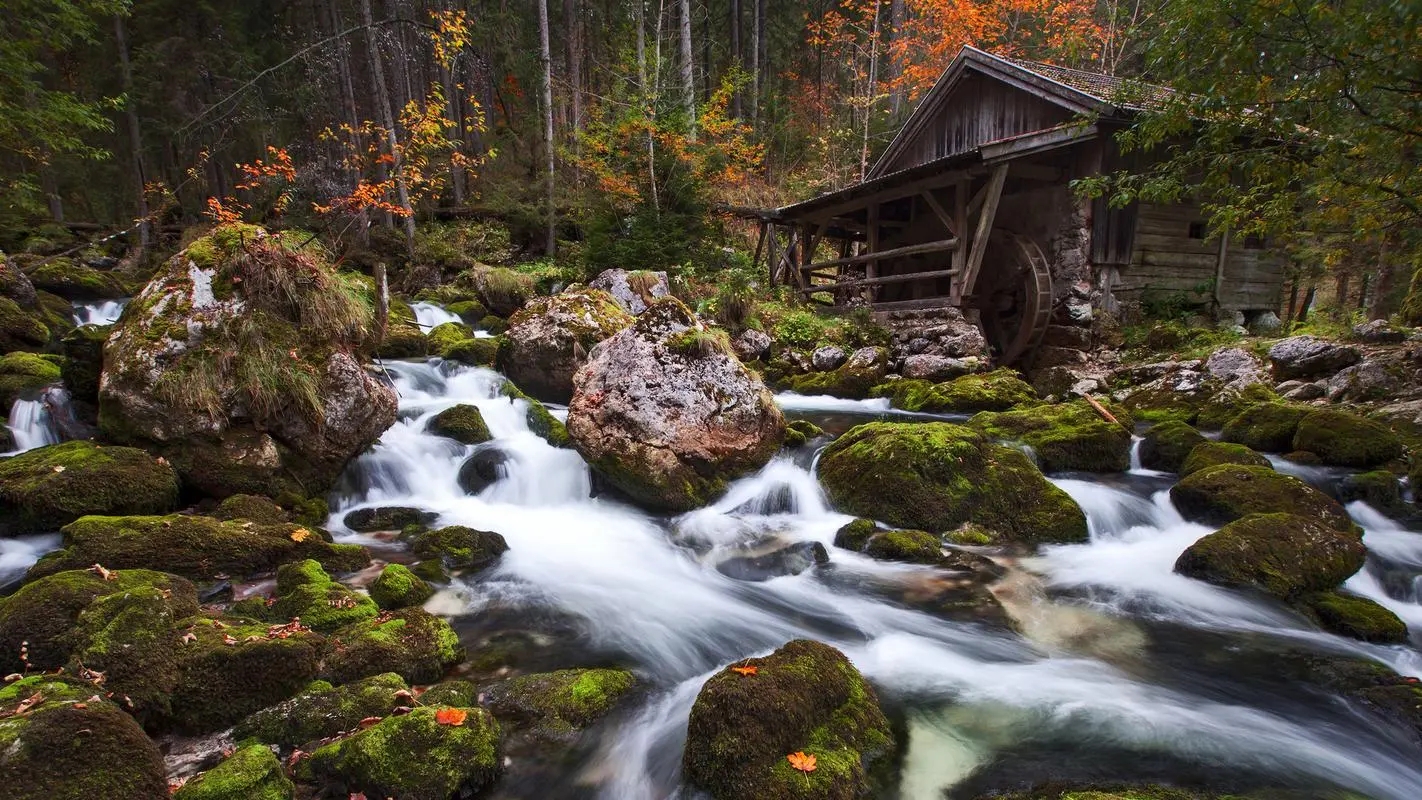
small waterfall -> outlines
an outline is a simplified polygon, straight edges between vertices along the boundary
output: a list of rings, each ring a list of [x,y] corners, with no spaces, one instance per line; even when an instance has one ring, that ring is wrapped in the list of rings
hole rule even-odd
[[[427,333],[435,327],[448,322],[463,322],[460,317],[441,306],[430,302],[417,302],[409,304],[416,317],[416,324]]]
[[[60,439],[54,420],[43,399],[17,399],[10,409],[7,426],[15,442],[16,448],[13,452],[18,453],[44,446],[58,443]]]
[[[124,309],[129,302],[128,297],[123,299],[98,301],[83,303],[77,302],[73,304],[73,318],[77,326],[92,325],[105,326],[115,324],[119,319]]]

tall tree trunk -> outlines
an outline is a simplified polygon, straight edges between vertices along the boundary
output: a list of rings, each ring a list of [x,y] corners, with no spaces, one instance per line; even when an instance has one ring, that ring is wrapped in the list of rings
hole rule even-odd
[[[753,127],[758,129],[760,117],[760,103],[762,87],[762,76],[765,59],[765,24],[766,0],[754,0],[752,36],[752,59],[751,63],[752,81],[751,114]]]
[[[1392,291],[1394,267],[1389,258],[1388,240],[1384,237],[1379,247],[1377,270],[1376,278],[1371,282],[1367,310],[1368,320],[1385,319],[1392,313],[1390,298]]]
[[[550,39],[547,0],[536,0],[538,4],[540,45],[540,60],[542,84],[541,88],[544,124],[543,139],[546,161],[546,228],[545,253],[550,256],[554,255],[556,247],[555,190],[555,166]]]
[[[1316,284],[1310,284],[1307,288],[1303,302],[1298,314],[1297,321],[1300,323],[1306,323],[1316,296],[1317,288]]]
[[[645,35],[645,0],[636,0],[637,48],[640,88],[640,100],[643,105],[647,120],[646,140],[647,145],[648,178],[654,214],[659,214],[659,198],[655,160],[655,140],[653,129],[655,122],[655,88],[649,81]],[[660,32],[661,11],[659,7],[658,23]]]
[[[570,102],[570,126],[573,133],[573,147],[577,148],[577,135],[581,133],[583,127],[582,86],[583,39],[582,32],[582,22],[578,0],[564,0],[565,15],[568,27],[567,55],[567,77]]]
[[[900,54],[891,53],[888,68],[887,80],[892,85],[891,94],[891,111],[896,117],[901,113],[905,99],[905,93],[901,83],[902,67]],[[904,0],[891,0],[890,23],[890,44],[894,51],[901,51],[899,45],[906,19]]]
[[[348,129],[345,146],[350,154],[361,152],[359,113],[357,109],[351,63],[351,47],[347,38],[343,37],[337,41],[336,67],[344,122]],[[325,5],[328,17],[327,25],[333,35],[344,29],[344,23],[336,0],[327,0]],[[337,159],[344,163],[346,191],[355,191],[363,177],[344,153]],[[362,245],[369,245],[369,212],[363,208],[359,215],[357,237]]]
[[[688,135],[693,142],[696,138],[696,96],[695,92],[691,10],[690,0],[680,0],[680,70],[684,109],[688,127]]]
[[[117,14],[113,17],[120,65],[121,86],[125,97],[125,116],[128,129],[131,160],[135,185],[135,207],[137,214],[137,251],[135,260],[141,260],[150,243],[151,220],[145,189],[147,182],[144,166],[141,133],[138,116],[134,105],[132,71],[125,25],[122,15]]]
[[[861,146],[861,158],[859,174],[859,181],[863,181],[868,170],[869,139],[877,88],[877,76],[880,34],[881,2],[875,0],[873,19],[870,36],[870,58],[866,102],[863,109],[863,128]]]
[[[1335,279],[1336,295],[1336,304],[1333,313],[1336,318],[1343,319],[1349,315],[1348,295],[1350,290],[1351,274],[1344,272],[1337,275]]]
[[[739,73],[744,70],[744,63],[741,39],[742,19],[740,0],[730,0],[730,44],[731,54],[730,63],[733,72],[737,73],[739,81]],[[742,99],[742,92],[738,87],[732,96],[732,114],[734,118],[739,119],[743,118]]]
[[[361,9],[375,86],[378,111],[381,116],[387,145],[393,160],[392,167],[395,175],[398,201],[404,213],[403,221],[408,255],[414,256],[415,221],[407,183],[403,173],[398,141],[391,101],[374,25],[370,0],[361,0]]]

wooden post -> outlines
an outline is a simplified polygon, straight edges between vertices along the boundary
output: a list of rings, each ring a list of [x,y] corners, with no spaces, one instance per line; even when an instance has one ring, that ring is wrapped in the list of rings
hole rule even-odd
[[[1216,310],[1222,309],[1222,287],[1224,278],[1230,235],[1227,225],[1222,231],[1218,253],[1213,295]]]
[[[389,306],[389,294],[386,265],[382,262],[378,262],[373,268],[374,278],[377,290],[376,297],[376,337],[377,347],[384,342],[385,335],[388,328]]]
[[[1001,196],[1009,164],[1004,163],[995,167],[985,191],[982,208],[974,234],[962,284],[963,295],[971,295],[983,260]]]
[[[873,255],[879,252],[880,248],[880,205],[877,201],[869,205],[867,212],[867,237],[866,246],[869,254]],[[876,257],[867,261],[865,265],[865,277],[871,280],[878,277],[878,261]],[[865,298],[871,302],[875,299],[877,287],[865,289]]]
[[[960,305],[964,294],[963,283],[966,278],[966,259],[970,242],[967,229],[967,213],[968,197],[971,190],[970,180],[964,179],[957,182],[955,191],[954,214],[954,234],[960,245],[954,252],[952,258],[952,267],[957,273],[950,281],[950,302],[955,306]]]

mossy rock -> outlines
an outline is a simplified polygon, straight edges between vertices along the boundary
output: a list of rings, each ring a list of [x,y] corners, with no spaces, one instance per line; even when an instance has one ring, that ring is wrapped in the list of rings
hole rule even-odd
[[[375,601],[370,597],[352,590],[332,580],[317,561],[309,559],[282,565],[277,572],[277,598],[267,609],[263,618],[280,621],[299,619],[303,625],[317,631],[328,632],[347,625],[375,617],[379,611]]]
[[[38,312],[24,309],[9,297],[0,297],[0,351],[35,350],[42,349],[50,339],[51,331]]]
[[[467,445],[481,444],[492,439],[492,435],[478,408],[468,404],[459,404],[443,411],[432,418],[428,424],[428,433],[453,439]]]
[[[1315,517],[1291,513],[1261,513],[1243,517],[1202,538],[1186,549],[1176,561],[1174,569],[1177,573],[1218,585],[1236,587],[1252,587],[1286,600],[1306,594],[1332,590],[1362,567],[1367,553],[1359,535],[1331,526]]]
[[[380,608],[390,610],[423,605],[434,593],[433,589],[423,580],[416,576],[408,567],[398,564],[389,564],[369,587],[370,596]]]
[[[98,798],[122,798],[126,800],[167,800],[169,795],[164,764],[158,748],[133,718],[108,700],[94,699],[95,686],[56,676],[34,676],[0,687],[0,782],[7,800],[94,800]],[[29,709],[22,714],[16,713],[24,703]]]
[[[1324,629],[1334,633],[1368,642],[1382,644],[1406,644],[1409,640],[1407,625],[1391,611],[1370,599],[1334,591],[1326,591],[1299,597],[1294,604],[1311,617]]]
[[[1178,470],[1182,478],[1211,467],[1226,464],[1249,466],[1273,469],[1270,460],[1243,445],[1231,443],[1210,441],[1207,440],[1193,447]]]
[[[735,663],[712,676],[702,688],[691,711],[683,760],[683,772],[688,784],[706,790],[715,800],[787,800],[791,798],[848,800],[872,794],[877,773],[894,749],[893,735],[871,687],[847,659],[833,647],[806,640],[794,640],[768,656]],[[800,752],[816,757],[816,770],[799,773],[787,760],[787,755]],[[743,675],[733,671],[731,666],[755,666],[755,674]]]
[[[455,797],[475,797],[494,782],[501,772],[501,729],[492,715],[482,707],[457,709],[465,715],[460,725],[440,724],[437,715],[448,708],[421,707],[401,716],[391,716],[352,736],[317,749],[302,768],[323,782],[335,783],[343,794],[361,792],[374,797],[397,797],[403,800],[444,800]]]
[[[478,685],[467,680],[450,679],[429,687],[420,697],[421,701],[424,705],[439,706],[472,707],[480,704],[478,699],[481,691]]]
[[[464,339],[450,344],[439,351],[440,357],[467,365],[492,368],[496,363],[502,342],[502,337],[481,337]]]
[[[113,326],[84,325],[74,329],[60,340],[60,350],[65,359],[61,367],[63,381],[73,399],[97,406],[99,399],[99,383],[103,366],[103,347]]]
[[[951,381],[934,384],[928,381],[912,379],[894,381],[876,386],[870,394],[875,397],[890,397],[895,408],[915,412],[952,413],[974,413],[982,411],[1006,411],[1015,407],[1041,404],[1040,398],[1034,388],[1024,381],[1016,371],[1009,369],[1001,369],[990,372],[962,376]]]
[[[787,420],[785,443],[786,447],[800,447],[825,435],[824,429],[806,420]]]
[[[238,749],[212,769],[193,778],[174,793],[173,800],[292,800],[295,794],[295,786],[285,773],[280,763],[270,748],[262,745],[250,745]]]
[[[832,503],[844,512],[879,520],[903,528],[935,531],[953,529],[966,522],[975,522],[999,533],[1006,540],[1032,543],[1087,541],[1086,515],[1064,491],[1049,482],[1025,455],[1016,450],[990,442],[979,431],[948,423],[872,423],[855,427],[826,448],[820,459],[819,476]]]
[[[421,534],[412,540],[412,549],[422,559],[440,559],[450,570],[480,570],[490,565],[510,548],[503,536],[497,533],[477,530],[462,526],[448,526],[437,530]]]
[[[473,331],[466,325],[456,322],[447,322],[436,326],[427,333],[429,352],[438,353],[451,346],[473,337]]]
[[[31,353],[23,352],[11,352],[0,357],[0,408],[8,413],[16,400],[27,395],[35,395],[46,386],[60,382],[62,375],[62,368],[51,359]]]
[[[476,324],[490,313],[487,308],[476,299],[465,299],[446,304],[445,309],[451,313],[458,315],[467,324]]]
[[[1347,412],[1331,409],[1314,410],[1302,418],[1292,441],[1292,450],[1315,453],[1327,465],[1361,468],[1372,467],[1400,457],[1403,452],[1402,439],[1381,423]]]
[[[172,467],[155,459],[143,450],[127,447],[101,446],[88,441],[73,441],[35,449],[0,461],[0,533],[11,535],[33,532],[53,531],[85,515],[98,514],[155,514],[172,510],[178,499],[178,477]],[[81,566],[97,563],[92,559]]]
[[[1226,387],[1209,398],[1200,406],[1195,423],[1198,428],[1205,430],[1219,430],[1231,420],[1246,410],[1256,405],[1266,403],[1279,403],[1282,399],[1272,388],[1260,383],[1255,383],[1239,388]]]
[[[833,543],[837,547],[852,550],[857,552],[862,551],[869,541],[880,530],[875,522],[869,519],[859,518],[848,523],[837,530]]]
[[[872,557],[883,560],[925,564],[935,564],[943,560],[943,546],[940,538],[924,531],[912,530],[879,531],[866,542],[863,552]]]
[[[1241,444],[1261,452],[1286,452],[1293,449],[1292,444],[1300,422],[1311,412],[1308,407],[1275,402],[1253,404],[1224,424],[1220,437],[1223,441]]]
[[[76,325],[73,320],[73,306],[68,300],[52,293],[44,291],[38,291],[36,295],[36,311],[40,320],[48,330],[53,338],[62,337],[75,329]]]
[[[502,394],[514,401],[521,400],[527,404],[527,423],[531,431],[554,447],[570,448],[572,444],[565,425],[548,411],[544,404],[526,394],[511,382],[504,382]]]
[[[44,264],[29,273],[29,278],[37,290],[51,293],[72,301],[104,300],[125,297],[129,292],[113,274],[97,270],[72,259],[58,258]]]
[[[213,513],[214,517],[221,520],[245,520],[265,524],[280,524],[288,521],[288,513],[272,499],[259,495],[237,494],[224,499]]]
[[[167,516],[84,517],[64,527],[63,549],[42,558],[29,572],[31,578],[100,563],[111,569],[135,569],[155,567],[195,580],[214,580],[219,574],[242,578],[291,562],[311,558],[333,572],[352,572],[369,564],[369,555],[362,546],[329,543],[320,532],[292,524],[263,525],[240,521],[224,521],[202,516],[171,515]]]
[[[337,687],[322,681],[316,681],[296,696],[250,715],[234,728],[233,735],[238,741],[251,739],[284,747],[295,747],[357,729],[362,720],[372,717],[383,717],[399,706],[410,705],[412,696],[406,683],[397,673],[383,673]],[[428,705],[438,705],[439,701],[423,701]]]
[[[410,525],[426,526],[438,519],[438,514],[417,508],[392,506],[357,509],[344,515],[342,522],[346,527],[358,532],[370,532],[400,530]]]
[[[1296,477],[1281,474],[1269,468],[1224,464],[1195,472],[1182,479],[1170,491],[1171,501],[1186,519],[1208,525],[1223,525],[1250,515],[1286,512],[1305,517],[1338,530],[1353,531],[1355,526],[1341,505],[1331,498]]]
[[[340,629],[331,635],[322,674],[334,683],[344,683],[374,674],[394,672],[412,684],[432,683],[442,678],[446,670],[463,660],[466,651],[447,621],[415,607],[392,612]]]
[[[1360,501],[1393,518],[1411,517],[1412,509],[1403,498],[1398,476],[1386,470],[1379,469],[1368,472],[1349,475],[1338,484],[1338,496],[1340,501],[1344,503]]]
[[[968,425],[996,439],[1023,443],[1032,448],[1045,472],[1076,470],[1095,472],[1114,472],[1128,470],[1130,462],[1131,436],[1129,414],[1120,410],[1115,416],[1124,424],[1114,424],[1106,421],[1084,399],[1071,402],[1006,412],[981,412],[970,419]]]
[[[316,678],[325,644],[321,636],[309,631],[273,631],[270,625],[237,618],[212,618],[199,616],[178,623],[185,639],[178,667],[180,677],[172,695],[170,722],[178,731],[195,734],[219,730],[232,725],[254,713],[294,696]]]
[[[430,344],[425,332],[418,326],[414,312],[408,304],[395,298],[391,298],[388,311],[386,330],[376,352],[379,357],[391,359],[416,358],[426,356],[430,351]]]
[[[474,283],[484,305],[492,315],[503,318],[507,318],[519,310],[537,294],[536,281],[530,276],[507,268],[495,267],[477,271],[474,276]]]
[[[839,367],[830,371],[783,375],[776,382],[776,388],[804,395],[823,395],[851,399],[861,399],[869,397],[871,392],[885,377],[890,354],[883,348],[875,348],[876,354],[872,359],[862,357],[857,353]]]
[[[499,337],[507,333],[509,326],[507,319],[492,314],[483,318],[480,322],[480,329],[494,336]]]
[[[1149,469],[1178,472],[1194,448],[1206,442],[1206,438],[1189,425],[1176,421],[1168,421],[1153,426],[1145,432],[1140,447],[1140,455],[1142,466]]]
[[[577,734],[612,711],[636,686],[636,677],[629,671],[616,669],[572,669],[515,677],[490,686],[486,691],[484,703],[502,723],[514,729],[528,732],[538,739],[568,743],[576,739]]]

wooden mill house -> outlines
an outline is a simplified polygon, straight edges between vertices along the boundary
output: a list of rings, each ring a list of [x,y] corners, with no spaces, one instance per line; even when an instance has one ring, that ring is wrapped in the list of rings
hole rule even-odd
[[[921,102],[862,182],[792,205],[759,213],[762,228],[757,260],[767,259],[772,283],[791,285],[815,302],[837,305],[869,303],[875,310],[957,308],[977,320],[1002,363],[1028,364],[1060,304],[1073,292],[1112,312],[1137,306],[1153,294],[1203,299],[1223,313],[1277,310],[1284,260],[1254,239],[1207,238],[1207,227],[1197,206],[1136,204],[1122,209],[1079,197],[1069,186],[1074,179],[1117,169],[1122,161],[1113,136],[1165,89],[1129,85],[1119,78],[994,55],[965,46]]]

